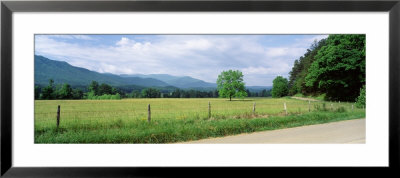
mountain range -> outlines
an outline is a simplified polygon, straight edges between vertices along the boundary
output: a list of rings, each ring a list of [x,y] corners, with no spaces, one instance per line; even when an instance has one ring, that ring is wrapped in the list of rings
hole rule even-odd
[[[174,88],[207,90],[216,88],[217,84],[207,82],[187,76],[174,76],[166,74],[150,74],[146,75],[142,74],[123,74],[119,75],[108,73],[101,73],[89,70],[84,68],[73,66],[66,62],[53,60],[38,55],[34,55],[34,75],[35,85],[48,86],[49,79],[53,79],[55,84],[69,83],[72,86],[87,86],[93,80],[100,83],[105,83],[116,87],[123,86],[128,86],[136,88],[156,87],[157,88]],[[245,87],[251,90],[257,90],[268,89],[272,87],[255,86],[257,87]]]
[[[174,86],[180,88],[215,88],[217,87],[216,83],[210,83],[197,79],[187,76],[183,76],[179,77],[166,74],[151,74],[147,75],[139,74],[132,74],[128,75],[126,74],[122,74],[121,77],[134,77],[147,78],[151,78],[159,80],[164,82],[172,86]]]
[[[88,69],[73,66],[67,63],[67,62],[51,60],[42,56],[35,55],[34,70],[35,84],[42,85],[48,85],[49,79],[53,79],[55,83],[67,83],[73,86],[81,86],[88,85],[92,80],[96,81],[100,83],[106,83],[113,86],[130,85],[137,85],[149,87],[156,86],[168,86],[168,84],[159,80],[151,78],[129,77],[125,78],[117,75],[111,74],[104,74],[88,70]]]

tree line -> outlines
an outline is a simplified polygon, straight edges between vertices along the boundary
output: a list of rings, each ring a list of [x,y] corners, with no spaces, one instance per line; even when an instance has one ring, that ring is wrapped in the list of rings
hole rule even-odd
[[[50,78],[48,86],[43,87],[35,86],[35,99],[40,100],[68,99],[110,99],[133,98],[216,98],[220,97],[219,91],[217,89],[208,91],[203,91],[191,89],[186,90],[180,89],[176,89],[170,92],[162,91],[156,88],[133,89],[129,94],[124,91],[127,89],[121,89],[104,83],[100,84],[96,81],[92,81],[86,88],[73,88],[67,83],[55,85],[53,80]],[[266,97],[271,96],[270,91],[265,89],[259,92],[252,92],[246,89],[247,96],[254,97]]]
[[[34,93],[35,99],[49,100],[58,99],[121,99],[120,93],[124,93],[122,91],[107,84],[103,83],[101,85],[96,81],[92,81],[87,88],[87,92],[80,88],[72,88],[70,84],[67,83],[55,85],[54,80],[50,79],[48,86],[42,87],[36,85]]]
[[[164,93],[160,92],[160,90],[152,88],[147,88],[140,91],[133,91],[125,97],[130,98],[216,98],[220,97],[219,91],[218,90],[206,91],[202,91],[191,89],[188,90],[176,89],[173,91],[168,93]],[[267,97],[271,96],[270,94],[270,90],[265,89],[259,92],[251,92],[251,91],[247,89],[246,92],[248,97]]]
[[[54,84],[54,80],[50,79],[49,82],[48,86],[42,88],[38,86],[35,86],[34,91],[34,95],[35,99],[42,99],[46,100],[59,99],[79,99],[83,98],[84,94],[84,93],[81,89],[77,88],[73,89],[69,84],[57,85]]]
[[[217,90],[209,91],[202,91],[191,89],[187,90],[179,89],[175,89],[174,91],[170,92],[161,92],[160,90],[153,88],[146,88],[140,91],[136,90],[132,91],[133,92],[126,97],[129,98],[215,98],[219,96]]]

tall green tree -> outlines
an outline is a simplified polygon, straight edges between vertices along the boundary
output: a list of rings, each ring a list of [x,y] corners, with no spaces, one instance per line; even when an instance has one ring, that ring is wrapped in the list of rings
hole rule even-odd
[[[61,99],[72,99],[72,89],[70,85],[66,83],[67,84],[64,84],[58,93],[58,98]]]
[[[315,61],[315,56],[321,47],[326,45],[326,39],[322,39],[319,41],[314,41],[313,43],[303,56],[302,56],[297,60],[295,60],[294,65],[292,69],[289,74],[290,74],[289,81],[289,95],[294,95],[298,93],[301,93],[305,95],[313,95],[322,93],[326,92],[321,89],[317,89],[319,88],[315,86],[306,86],[305,78],[308,74],[308,70],[313,62]]]
[[[321,48],[316,55],[314,61],[308,70],[308,73],[305,79],[306,83],[306,86],[313,87],[317,87],[322,90],[325,90],[327,99],[331,100],[354,101],[359,94],[360,90],[365,83],[365,35],[331,35],[327,38],[326,45]]]
[[[84,95],[83,91],[81,89],[75,88],[77,89],[73,89],[72,92],[72,99],[82,99]]]
[[[290,90],[289,89],[289,94],[292,95],[293,95],[299,92],[299,88],[296,84],[295,82],[299,73],[301,72],[301,67],[299,61],[300,60],[295,60],[294,64],[291,71],[288,73],[290,74],[288,86]],[[301,58],[302,60],[302,57]]]
[[[286,96],[288,95],[288,80],[285,78],[281,76],[277,76],[273,81],[273,87],[271,91],[271,93],[272,97],[276,98]]]
[[[109,94],[113,94],[113,89],[110,85],[103,83],[99,86],[98,87],[98,91],[97,95],[102,96],[100,95]]]
[[[56,95],[54,89],[54,80],[50,79],[49,81],[49,85],[48,86],[43,88],[42,93],[42,99],[46,99],[50,100],[51,99],[55,99],[56,96],[54,95]]]
[[[99,83],[96,81],[92,81],[89,85],[89,86],[88,88],[90,92],[93,92],[91,93],[95,96],[99,95]]]
[[[180,98],[181,96],[181,90],[180,89],[176,89],[172,92],[171,97],[174,98]]]
[[[243,73],[238,70],[227,70],[229,71],[224,71],[218,76],[217,83],[218,92],[220,97],[221,97],[229,98],[231,102],[233,96],[234,97],[238,97],[243,98],[247,96],[247,94],[245,90],[245,85],[243,81]]]
[[[140,98],[141,97],[141,93],[140,92],[136,90],[132,90],[132,91],[129,95],[129,97],[134,98]]]
[[[37,86],[35,86],[34,89],[34,97],[35,99],[39,99],[40,97],[40,88]]]
[[[147,89],[143,89],[142,92],[142,97],[147,98],[160,98],[161,96],[161,94],[159,90],[152,88],[145,88]]]
[[[113,87],[112,86],[111,93],[111,94],[116,95],[114,94],[120,93],[122,92],[117,89]]]

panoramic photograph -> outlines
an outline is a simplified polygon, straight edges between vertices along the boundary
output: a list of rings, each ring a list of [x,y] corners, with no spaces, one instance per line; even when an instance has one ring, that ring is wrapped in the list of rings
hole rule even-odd
[[[263,35],[225,34],[196,35],[134,34],[35,34],[34,40],[34,143],[39,144],[179,144],[312,144],[330,144],[334,143],[349,144],[365,144],[366,102],[366,34],[300,34],[286,35],[268,34]]]

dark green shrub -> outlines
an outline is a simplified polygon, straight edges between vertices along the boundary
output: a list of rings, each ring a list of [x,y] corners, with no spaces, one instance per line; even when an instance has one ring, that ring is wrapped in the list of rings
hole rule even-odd
[[[364,84],[363,88],[360,89],[360,94],[356,99],[356,107],[361,108],[365,107],[366,105],[366,87]]]
[[[285,96],[287,96],[289,91],[288,88],[288,80],[285,78],[281,76],[277,76],[273,81],[273,87],[271,91],[271,94],[273,98],[277,98]]]

